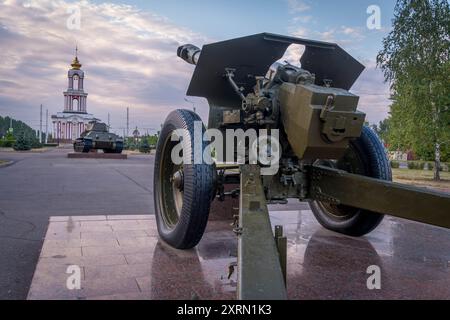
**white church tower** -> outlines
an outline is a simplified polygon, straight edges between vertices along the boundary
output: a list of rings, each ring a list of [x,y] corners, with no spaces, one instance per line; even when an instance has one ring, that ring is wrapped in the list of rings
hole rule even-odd
[[[73,67],[68,72],[68,90],[64,94],[64,112],[87,113],[86,110],[87,93],[84,92],[83,84],[84,80],[84,72],[80,69],[82,65],[80,63],[76,54],[71,66]]]
[[[88,93],[84,91],[84,71],[80,69],[82,66],[78,59],[78,49],[76,49],[76,55],[71,64],[71,68],[68,72],[68,86],[67,91],[64,92],[64,111],[52,116],[54,137],[57,141],[64,142],[70,142],[78,138],[85,129],[85,126],[91,121],[100,121],[91,114],[87,114],[87,99]]]

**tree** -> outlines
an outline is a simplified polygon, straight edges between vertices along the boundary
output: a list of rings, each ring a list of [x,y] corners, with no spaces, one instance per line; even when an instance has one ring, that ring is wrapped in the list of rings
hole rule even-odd
[[[450,41],[450,6],[447,0],[399,0],[396,4],[392,30],[383,41],[383,48],[377,56],[377,63],[384,73],[385,80],[390,82],[393,93],[393,104],[391,105],[389,138],[392,144],[405,148],[411,148],[418,154],[425,155],[432,152],[435,162],[434,180],[440,180],[439,174],[442,148],[448,148],[447,144],[450,140],[450,117],[449,113],[450,97]]]
[[[158,141],[159,135],[157,134],[153,135],[152,135],[148,137],[148,141],[151,149],[155,149]]]
[[[387,118],[379,122],[378,127],[376,124],[372,125],[372,129],[376,132],[379,137],[383,140],[385,144],[389,144],[389,140],[390,118]]]
[[[31,142],[31,147],[34,149],[39,149],[43,147],[43,144],[40,142],[38,141],[40,140],[33,135],[31,138],[30,144]],[[45,141],[44,139],[45,139],[44,137],[43,140],[41,141]]]
[[[9,133],[11,128],[13,129],[12,131],[15,137],[14,140],[19,137],[15,134],[17,133],[25,133],[29,136],[34,136],[36,135],[36,131],[23,122],[18,120],[13,119],[9,117],[1,117],[0,115],[0,137],[5,136]]]
[[[5,136],[1,139],[0,140],[0,147],[10,148],[14,146],[16,140],[12,132],[10,131],[8,131]]]
[[[142,153],[149,153],[150,151],[150,146],[148,142],[148,137],[146,136],[144,136],[139,146],[139,151]]]
[[[25,133],[21,133],[18,138],[14,145],[14,150],[19,151],[26,151],[31,149],[32,147],[32,143],[30,139],[29,140],[27,136]]]

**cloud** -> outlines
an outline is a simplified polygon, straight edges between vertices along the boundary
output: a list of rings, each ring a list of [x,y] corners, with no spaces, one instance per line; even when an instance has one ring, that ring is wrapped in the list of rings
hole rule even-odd
[[[377,123],[388,116],[389,108],[391,104],[390,95],[390,88],[388,83],[385,83],[382,71],[376,67],[376,62],[373,60],[363,60],[362,63],[366,68],[350,91],[360,96],[359,107],[360,110],[366,113],[366,120],[372,124]]]
[[[297,16],[291,19],[291,24],[295,24],[294,25],[298,23],[303,24],[307,24],[312,22],[313,20],[313,16],[309,15],[304,15],[302,16]]]
[[[339,33],[347,36],[354,40],[363,40],[365,37],[364,32],[364,28],[362,27],[353,27],[341,26],[339,30]]]
[[[304,27],[299,27],[297,28],[291,32],[291,35],[297,37],[306,37],[311,35],[311,31],[308,29]]]
[[[305,1],[301,0],[287,0],[288,5],[290,13],[293,14],[306,11],[310,9],[310,5],[308,5]]]
[[[359,42],[365,39],[364,30],[362,27],[353,27],[343,26],[326,29],[322,31],[312,30],[302,26],[299,27],[295,26],[291,26],[290,30],[290,34],[294,36],[303,37],[307,37],[328,42],[334,42],[340,44],[345,44]]]
[[[365,39],[362,28],[342,26],[321,31],[312,30],[304,27],[291,28],[289,33],[293,36],[336,43],[359,59],[366,68],[356,82],[351,91],[360,96],[359,109],[367,114],[366,119],[371,123],[377,123],[388,116],[389,106],[391,105],[389,84],[384,83],[384,78],[382,72],[376,68],[376,64],[374,60],[366,59],[360,59],[356,53],[359,51],[358,45]],[[281,61],[285,60],[293,64],[298,64],[303,50],[302,46],[291,45],[284,56]]]
[[[158,129],[168,113],[175,108],[192,108],[183,100],[194,68],[176,57],[176,49],[180,44],[189,43],[200,45],[211,42],[207,37],[178,26],[164,17],[126,5],[81,1],[81,30],[67,30],[66,23],[70,15],[66,12],[75,3],[62,0],[42,0],[36,1],[0,0],[0,101],[0,115],[11,115],[37,128],[39,123],[39,107],[41,103],[53,114],[63,109],[63,92],[67,87],[67,71],[74,54],[75,43],[79,48],[79,58],[86,74],[85,87],[88,94],[88,111],[105,121],[110,112],[112,126],[121,132],[125,125],[126,107],[130,107],[130,127]],[[367,94],[361,95],[361,107],[367,112],[369,120],[374,122],[380,120],[387,114],[388,92],[384,86],[378,70],[368,68],[354,87]],[[358,28],[344,26],[320,33],[301,27],[290,30],[291,34],[300,37],[326,40],[326,38],[339,41],[359,41],[356,36]],[[292,45],[288,50],[284,58],[292,63],[297,63],[302,51],[301,46]],[[196,102],[197,109],[205,121],[209,109],[203,98],[189,98]],[[309,6],[299,1],[289,1],[293,13],[306,11]],[[372,95],[379,92],[384,95]]]
[[[140,10],[133,6],[107,3],[96,4],[89,1],[82,1],[76,4],[62,0],[42,0],[36,1],[0,0],[0,40],[1,44],[0,59],[0,115],[10,114],[29,123],[36,129],[39,118],[38,109],[42,102],[51,114],[63,110],[63,98],[62,93],[67,87],[67,71],[74,54],[75,43],[79,49],[79,57],[86,75],[85,88],[88,93],[88,111],[105,120],[110,112],[112,127],[125,127],[124,115],[126,106],[130,108],[132,126],[159,128],[160,124],[170,110],[181,107],[190,108],[183,100],[192,72],[194,68],[176,57],[176,48],[183,43],[193,43],[199,45],[210,42],[206,37],[179,26],[164,17]],[[81,30],[69,30],[66,23],[70,15],[67,10],[77,4],[81,11]],[[203,111],[203,117],[208,112],[204,102],[199,101]]]

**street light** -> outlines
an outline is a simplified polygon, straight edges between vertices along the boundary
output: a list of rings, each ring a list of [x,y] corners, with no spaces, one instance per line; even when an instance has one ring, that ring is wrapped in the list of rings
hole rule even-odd
[[[192,104],[192,107],[195,114],[196,112],[195,103],[194,102],[189,100],[186,98],[184,98],[184,101]]]

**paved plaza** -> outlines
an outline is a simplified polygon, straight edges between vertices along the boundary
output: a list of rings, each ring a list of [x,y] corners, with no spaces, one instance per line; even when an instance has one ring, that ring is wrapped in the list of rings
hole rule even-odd
[[[236,299],[237,273],[229,274],[229,265],[236,261],[237,239],[232,230],[230,220],[216,219],[210,220],[204,237],[196,248],[182,251],[171,248],[158,239],[154,215],[113,216],[85,216],[51,217],[49,226],[29,294],[28,299],[191,299]],[[381,226],[367,237],[354,239],[325,230],[316,222],[310,210],[271,211],[272,225],[283,224],[288,241],[287,288],[289,299],[448,299],[450,295],[450,236],[448,232],[435,228],[428,228],[416,223],[387,218]],[[368,290],[367,285],[367,267],[376,265],[381,269],[381,290]],[[69,278],[69,288],[73,288],[74,265],[79,275],[79,288],[69,290],[66,285]]]
[[[114,160],[68,159],[66,154],[73,150],[67,149],[57,149],[42,153],[24,153],[0,152],[0,159],[13,160],[15,164],[0,169],[0,299],[25,299],[28,291],[47,229],[50,216],[85,215],[104,215],[153,214],[153,192],[152,181],[154,157],[147,155],[135,155],[126,160]]]
[[[218,214],[214,208],[205,236],[195,249],[184,251],[172,249],[159,240],[154,219],[152,181],[154,155],[130,155],[127,160],[87,159],[67,159],[68,149],[56,149],[42,153],[20,153],[0,152],[0,159],[13,160],[14,164],[0,168],[0,299],[151,299],[182,298],[187,299],[234,298],[236,288],[236,272],[228,279],[228,265],[235,260],[237,241],[227,214]],[[286,206],[270,206],[272,224],[283,224],[288,240],[288,296],[292,299],[365,299],[392,298],[445,299],[450,297],[450,231],[390,217],[386,217],[380,227],[365,237],[354,239],[325,230],[315,220],[306,203],[291,202]],[[382,279],[380,290],[368,290],[366,284],[368,276],[366,270],[371,264],[381,267]],[[81,272],[81,290],[67,290],[67,268],[72,265],[79,265]]]

